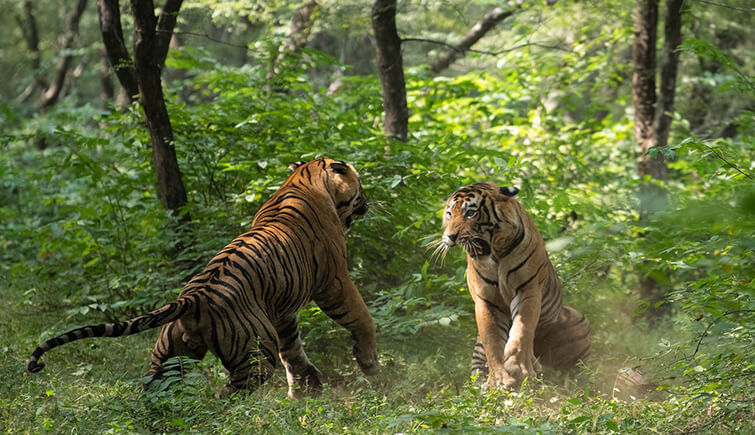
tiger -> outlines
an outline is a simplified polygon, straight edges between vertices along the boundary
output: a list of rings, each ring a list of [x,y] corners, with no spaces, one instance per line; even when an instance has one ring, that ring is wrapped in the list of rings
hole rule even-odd
[[[525,378],[536,378],[542,369],[540,363],[559,369],[570,369],[587,358],[591,349],[591,327],[586,317],[575,309],[562,304],[562,285],[550,260],[542,237],[529,215],[514,197],[520,190],[515,187],[500,187],[490,181],[463,187],[447,197],[442,222],[444,231],[438,246],[444,250],[460,244],[467,253],[467,285],[475,305],[475,318],[478,332],[471,363],[473,378],[486,381],[488,388],[518,389]]]
[[[254,217],[249,231],[238,236],[210,260],[206,267],[185,285],[176,300],[146,314],[122,322],[85,326],[49,339],[35,349],[26,367],[31,372],[39,372],[45,365],[39,361],[42,354],[58,346],[87,337],[120,337],[163,326],[151,355],[150,370],[144,375],[154,380],[165,371],[164,364],[169,358],[180,356],[201,360],[208,350],[218,358],[229,373],[229,380],[217,395],[224,397],[242,390],[253,391],[272,375],[279,358],[285,368],[289,396],[318,395],[322,389],[322,374],[309,360],[303,349],[296,317],[297,311],[312,300],[334,321],[349,331],[353,342],[353,354],[361,370],[368,376],[379,372],[374,321],[348,272],[345,233],[355,218],[368,212],[368,202],[354,166],[339,160],[320,158],[309,162],[297,162],[289,165],[293,172],[267,202],[263,204]]]

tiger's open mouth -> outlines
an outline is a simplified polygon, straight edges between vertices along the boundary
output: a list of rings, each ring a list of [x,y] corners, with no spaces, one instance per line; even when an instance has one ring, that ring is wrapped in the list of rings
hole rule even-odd
[[[490,244],[486,241],[480,238],[473,238],[469,239],[464,239],[461,243],[468,254],[473,258],[481,257],[485,256],[490,255],[491,251]]]
[[[358,207],[354,209],[353,214],[357,215],[362,216],[366,214],[369,208],[367,200],[365,199]]]
[[[355,217],[365,215],[367,212],[369,207],[366,198],[356,207],[352,210],[352,214],[347,217],[346,218],[344,223],[346,228],[350,228],[351,224],[352,224]]]

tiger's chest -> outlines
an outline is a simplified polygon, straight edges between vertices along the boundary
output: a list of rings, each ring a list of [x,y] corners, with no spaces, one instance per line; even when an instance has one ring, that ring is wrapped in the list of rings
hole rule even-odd
[[[497,300],[502,299],[505,304],[509,305],[514,295],[507,285],[505,278],[505,274],[501,273],[501,268],[499,263],[490,256],[486,257],[468,258],[468,282],[470,290],[474,292],[487,300]]]

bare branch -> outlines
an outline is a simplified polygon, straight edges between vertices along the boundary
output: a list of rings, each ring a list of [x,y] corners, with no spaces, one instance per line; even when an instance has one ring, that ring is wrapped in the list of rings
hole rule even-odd
[[[558,50],[566,52],[570,52],[573,51],[561,45],[554,45],[543,42],[527,42],[503,49],[494,51],[471,49],[467,49],[466,52],[492,56],[496,56],[520,49],[529,46],[533,46],[547,49]],[[421,42],[435,44],[444,46],[454,50],[458,50],[457,46],[442,41],[422,38],[413,38],[402,38],[402,43],[407,42]]]
[[[78,28],[81,17],[86,6],[87,0],[78,0],[75,8],[67,19],[66,26],[59,49],[62,54],[58,62],[56,69],[55,77],[52,83],[43,94],[40,106],[40,110],[45,110],[56,103],[61,93],[67,73],[68,74],[73,56],[70,53],[75,38],[78,33]]]
[[[517,5],[515,9],[507,10],[500,8],[496,8],[486,14],[481,21],[475,24],[463,39],[459,43],[455,45],[453,50],[442,56],[431,65],[431,70],[435,75],[446,69],[453,62],[464,55],[471,47],[500,22],[513,15],[520,8]]]
[[[21,94],[15,99],[22,103],[28,99],[37,89],[44,89],[48,86],[43,76],[41,69],[41,52],[39,46],[39,39],[38,28],[32,7],[32,1],[26,0],[23,4],[23,17],[16,17],[18,23],[21,30],[31,57],[31,61],[34,72],[33,80]]]
[[[300,5],[296,10],[292,19],[291,24],[286,33],[286,38],[281,45],[279,54],[276,58],[273,66],[273,70],[276,74],[280,72],[278,64],[286,58],[286,56],[292,53],[299,53],[306,44],[316,16],[315,13],[320,6],[316,0],[309,0]]]
[[[167,0],[163,6],[157,23],[156,32],[156,38],[154,50],[155,60],[159,62],[161,69],[164,64],[170,45],[171,40],[177,19],[183,0]]]
[[[131,57],[126,47],[121,24],[120,9],[118,0],[98,0],[98,11],[100,27],[106,52],[111,66],[115,72],[130,101],[133,101],[134,97],[139,94],[139,90]]]

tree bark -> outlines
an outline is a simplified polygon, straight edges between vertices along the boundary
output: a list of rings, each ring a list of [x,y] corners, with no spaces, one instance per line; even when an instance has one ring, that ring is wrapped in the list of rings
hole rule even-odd
[[[78,27],[81,17],[86,6],[87,0],[78,0],[75,8],[67,20],[66,25],[60,46],[60,51],[64,53],[60,58],[57,65],[54,79],[48,88],[43,92],[39,110],[44,111],[56,103],[61,93],[67,73],[68,74],[73,56],[67,52],[72,48],[73,42],[78,32]]]
[[[679,57],[678,49],[682,42],[681,33],[681,15],[683,0],[666,0],[666,11],[664,23],[664,43],[661,61],[660,87],[656,109],[654,125],[654,141],[656,147],[663,147],[667,145],[674,107],[676,78],[678,69]]]
[[[375,0],[372,10],[372,24],[376,40],[377,59],[382,87],[383,102],[385,115],[384,130],[386,136],[403,141],[407,141],[409,112],[408,112],[403,64],[401,52],[401,40],[397,32],[395,17],[397,8],[395,0]]]
[[[114,84],[109,71],[110,65],[105,53],[105,55],[100,64],[100,79],[101,89],[100,96],[102,100],[102,104],[106,107],[109,102],[112,102],[115,98],[115,89]]]
[[[21,103],[25,102],[37,89],[44,89],[48,87],[41,70],[41,53],[39,47],[39,37],[38,28],[31,1],[27,0],[23,2],[23,17],[17,17],[17,20],[31,57],[31,61],[34,72],[34,79],[21,94],[17,97],[17,101]]]
[[[280,64],[285,58],[291,54],[297,54],[301,52],[308,40],[316,17],[315,12],[320,6],[316,0],[309,0],[300,5],[296,10],[292,19],[291,24],[286,33],[286,37],[279,50],[279,53],[274,62],[273,71],[276,74],[280,73]]]
[[[17,18],[32,58],[32,66],[34,70],[34,81],[16,98],[20,102],[26,101],[37,89],[42,89],[38,107],[39,112],[44,112],[56,103],[62,93],[67,75],[70,69],[73,57],[69,52],[77,35],[80,20],[88,0],[78,0],[73,10],[66,20],[66,24],[61,37],[58,51],[62,53],[55,68],[54,80],[49,85],[45,80],[41,70],[41,52],[39,48],[39,33],[31,2],[26,0],[23,4],[24,15],[23,19]],[[38,141],[37,146],[41,148],[47,147],[45,141]]]
[[[132,60],[126,47],[122,29],[119,4],[118,0],[97,0],[98,8],[99,22],[105,48],[110,64],[114,70],[118,79],[128,96],[130,102],[139,94],[139,90]]]
[[[175,152],[173,131],[165,104],[161,81],[161,71],[167,51],[167,47],[170,40],[170,34],[158,38],[158,28],[163,32],[172,31],[181,1],[167,1],[165,7],[171,6],[161,14],[162,28],[154,13],[154,5],[152,0],[131,0],[134,22],[134,68],[146,122],[151,137],[153,160],[157,177],[159,196],[163,205],[177,215],[180,208],[187,204],[187,196]],[[188,213],[183,217],[188,220]]]
[[[163,68],[170,46],[173,33],[177,19],[183,0],[166,0],[161,10],[160,16],[157,22],[155,42],[155,58],[161,71]]]
[[[652,146],[653,130],[653,125],[655,117],[656,91],[655,75],[656,71],[656,52],[658,9],[658,0],[637,0],[637,5],[634,20],[633,71],[632,82],[633,86],[632,91],[633,105],[635,109],[634,120],[635,139],[640,145],[643,162],[640,166],[640,173],[653,175],[653,168],[644,163],[647,159],[646,151]]]
[[[519,6],[515,9],[507,10],[500,8],[496,8],[486,14],[481,21],[475,24],[472,28],[458,44],[449,52],[441,57],[431,64],[431,70],[433,74],[437,74],[449,67],[451,63],[464,56],[469,49],[498,24],[515,13]]]
[[[648,176],[655,180],[665,181],[667,177],[667,167],[660,152],[655,159],[647,153],[650,148],[667,146],[675,97],[675,87],[679,56],[677,50],[681,42],[681,11],[683,0],[666,0],[664,44],[662,57],[661,82],[657,98],[655,85],[658,6],[658,0],[637,0],[635,19],[635,39],[633,49],[633,103],[635,111],[635,138],[640,147],[641,155],[637,170],[642,177]],[[645,220],[652,214],[666,207],[668,202],[666,189],[654,182],[641,182],[639,188],[641,220]],[[646,275],[640,279],[640,297],[650,304],[644,316],[653,324],[666,312],[665,305],[655,308],[655,303],[664,299],[664,290],[652,276]]]

